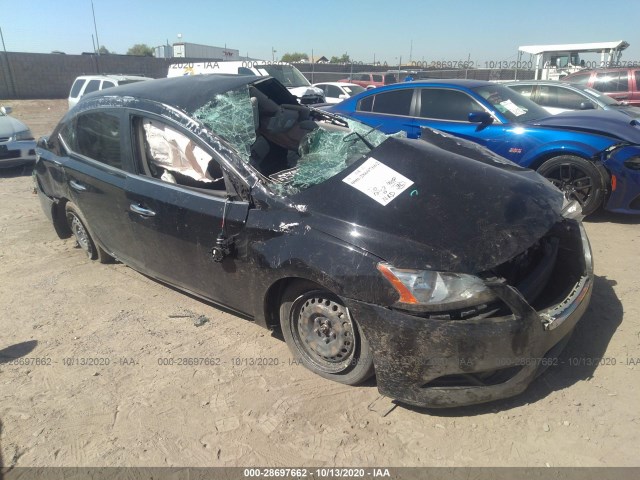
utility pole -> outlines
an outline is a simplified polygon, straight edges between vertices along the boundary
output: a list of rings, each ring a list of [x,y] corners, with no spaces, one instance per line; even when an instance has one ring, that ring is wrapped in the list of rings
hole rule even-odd
[[[93,16],[93,20],[95,33],[97,45],[97,54],[99,57],[100,53],[100,44],[97,29],[93,0],[91,0],[92,12]]]
[[[0,29],[0,37],[2,41],[3,50],[5,53],[5,54],[7,53],[6,48],[5,41],[4,43],[4,38],[3,36],[1,26]]]
[[[17,99],[17,93],[15,79],[11,68],[2,31],[0,27],[0,38],[2,42],[2,45],[4,53],[4,60],[6,64],[8,73],[7,83],[7,87],[11,86],[11,90],[13,91],[13,97]],[[11,94],[8,87],[7,92],[10,96]]]

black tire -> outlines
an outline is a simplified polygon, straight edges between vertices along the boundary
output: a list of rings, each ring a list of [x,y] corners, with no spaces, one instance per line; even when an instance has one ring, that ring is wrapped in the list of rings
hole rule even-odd
[[[364,382],[374,374],[374,369],[371,348],[362,331],[338,297],[311,282],[300,281],[289,287],[284,293],[280,308],[280,322],[285,340],[296,361],[302,363],[306,368],[323,377],[343,384],[354,385]]]
[[[65,206],[65,212],[68,225],[76,241],[78,247],[84,251],[91,260],[97,260],[101,263],[111,263],[114,259],[107,252],[94,242],[89,229],[85,218],[76,205],[71,202],[67,202]]]
[[[570,200],[576,200],[581,204],[583,215],[588,215],[599,209],[603,204],[605,197],[608,174],[603,168],[586,159],[571,155],[562,155],[547,160],[536,170],[564,193],[566,198]]]

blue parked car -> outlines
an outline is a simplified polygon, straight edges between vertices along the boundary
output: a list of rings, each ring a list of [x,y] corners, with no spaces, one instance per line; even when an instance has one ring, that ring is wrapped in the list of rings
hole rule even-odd
[[[544,109],[511,89],[495,83],[471,80],[432,80],[394,84],[365,92],[325,109],[331,112],[355,118],[386,133],[405,131],[410,138],[434,139],[434,129],[473,141],[522,166],[536,170],[563,191],[567,198],[579,201],[586,216],[601,207],[614,212],[640,214],[640,123],[626,115],[613,111],[585,111],[567,112],[552,116]]]

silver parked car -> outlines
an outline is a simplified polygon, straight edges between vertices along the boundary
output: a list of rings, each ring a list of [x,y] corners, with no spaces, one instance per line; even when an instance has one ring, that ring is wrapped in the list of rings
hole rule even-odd
[[[605,94],[587,86],[553,81],[519,81],[506,83],[504,85],[528,98],[544,108],[553,115],[563,112],[577,110],[615,110],[635,118],[640,118],[640,108],[625,104],[614,99]]]
[[[29,128],[23,123],[9,115],[12,111],[11,107],[4,107],[3,105],[0,109],[0,168],[7,168],[30,162],[35,162],[35,142],[32,134]]]

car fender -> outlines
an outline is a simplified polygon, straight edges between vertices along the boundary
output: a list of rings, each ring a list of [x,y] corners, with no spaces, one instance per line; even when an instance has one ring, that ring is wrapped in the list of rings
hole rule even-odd
[[[592,160],[597,157],[601,150],[593,146],[583,142],[569,141],[556,141],[543,144],[529,151],[519,160],[515,160],[518,164],[535,170],[547,160],[554,157],[562,155],[573,155]]]
[[[252,309],[257,323],[266,326],[273,321],[274,308],[279,308],[279,298],[289,281],[306,280],[313,282],[341,297],[354,298],[380,305],[390,305],[395,302],[397,295],[395,291],[378,272],[376,266],[381,259],[370,253],[333,236],[299,222],[281,222],[271,238],[253,241],[249,247],[248,256],[260,265],[260,274],[254,277],[256,290],[264,293],[253,298],[254,305]]]

